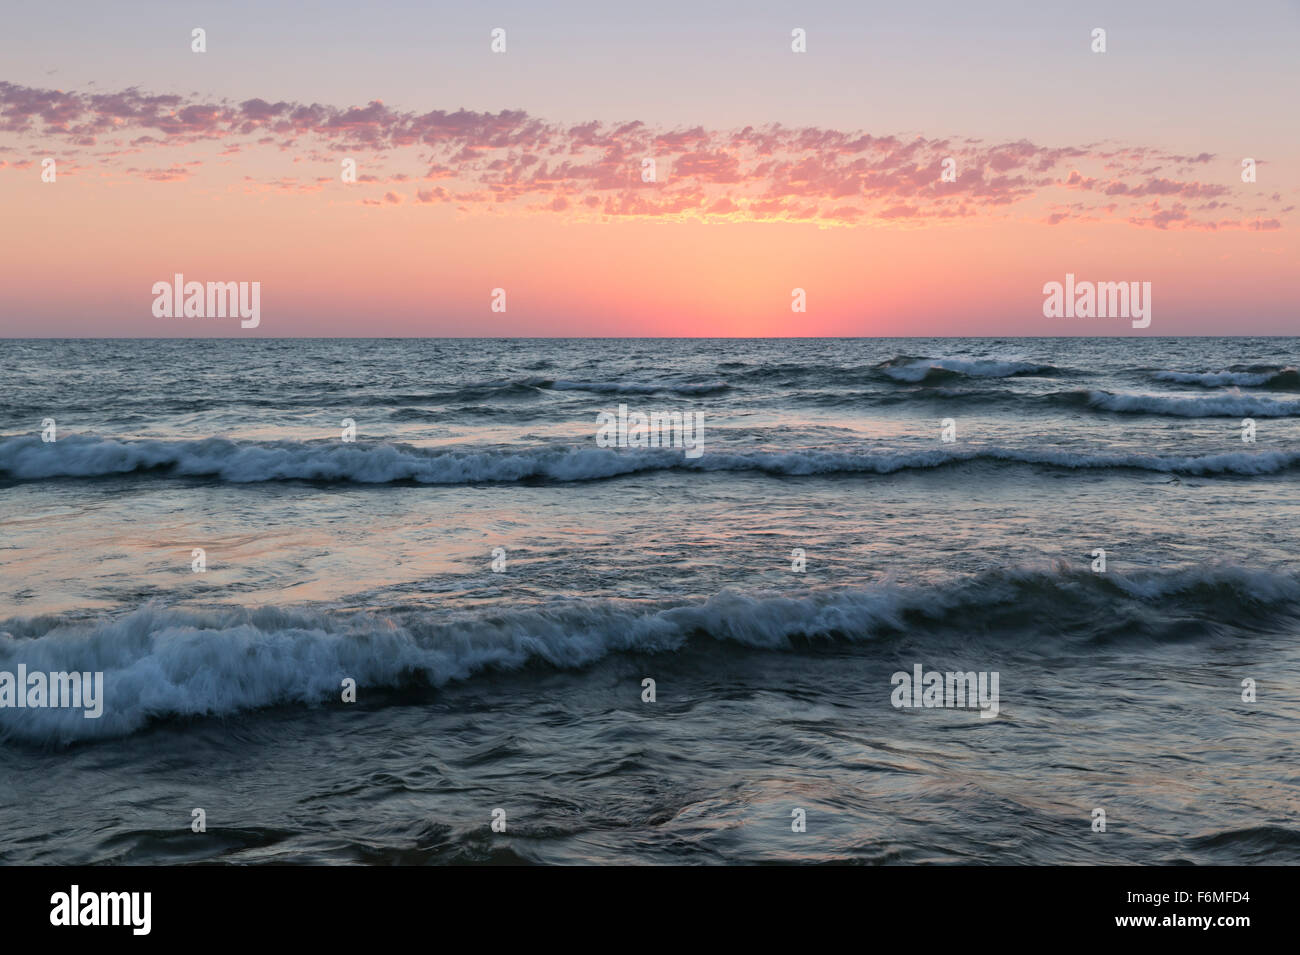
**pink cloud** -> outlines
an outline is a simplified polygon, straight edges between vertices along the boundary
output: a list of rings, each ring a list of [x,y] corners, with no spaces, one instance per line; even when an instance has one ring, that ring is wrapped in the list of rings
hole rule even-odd
[[[455,202],[468,211],[516,207],[569,216],[739,216],[762,220],[801,218],[823,224],[850,225],[866,220],[936,222],[974,216],[1012,216],[1018,206],[1031,205],[1030,219],[1046,223],[1101,221],[1157,228],[1282,228],[1281,195],[1267,197],[1264,205],[1245,209],[1227,170],[1222,181],[1180,178],[1178,169],[1212,171],[1213,153],[1181,154],[1139,144],[1041,145],[1022,139],[994,143],[774,124],[725,130],[702,127],[658,129],[641,122],[556,124],[518,110],[401,112],[376,99],[357,107],[253,99],[238,102],[200,102],[173,94],[151,95],[132,88],[108,94],[36,89],[0,81],[0,131],[38,143],[43,155],[80,148],[101,165],[124,154],[122,145],[149,152],[151,159],[125,171],[162,182],[183,183],[193,171],[164,158],[169,147],[214,143],[217,156],[266,147],[295,154],[292,161],[336,165],[340,156],[365,150],[368,170],[357,183],[371,188],[418,179],[445,181],[448,188],[415,191],[417,204]],[[359,197],[366,205],[399,205],[406,198],[398,193],[373,191]],[[277,180],[266,184],[278,189],[327,190],[331,177],[319,176],[311,186]],[[660,174],[648,183],[640,176],[644,159],[654,159]],[[1167,199],[1170,207],[1150,207],[1155,196]],[[1066,197],[1081,199],[1082,205],[1061,206]]]

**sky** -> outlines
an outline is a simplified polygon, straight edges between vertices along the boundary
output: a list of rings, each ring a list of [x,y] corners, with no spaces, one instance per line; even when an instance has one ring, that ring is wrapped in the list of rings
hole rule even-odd
[[[1300,287],[1298,228],[1300,0],[1233,6],[1216,3],[676,3],[160,2],[7,4],[0,17],[0,336],[731,336],[1295,334]],[[1044,285],[1076,281],[1151,283],[1151,322],[1044,316]],[[236,317],[159,317],[154,285],[183,281],[259,283],[260,321],[247,329]],[[493,30],[504,30],[504,52],[493,51]]]

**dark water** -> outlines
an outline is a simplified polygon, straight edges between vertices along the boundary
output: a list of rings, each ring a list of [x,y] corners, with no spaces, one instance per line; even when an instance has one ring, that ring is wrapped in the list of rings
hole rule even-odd
[[[1116,339],[429,341],[4,341],[0,418],[0,671],[103,671],[105,704],[98,720],[71,708],[0,708],[0,862],[796,862],[1300,862],[1300,568],[1294,543],[1300,502],[1300,340]],[[597,412],[701,412],[701,450],[597,447]],[[998,674],[998,708],[895,708],[893,674],[922,670]],[[190,832],[192,809],[207,811],[207,833]],[[340,702],[341,682],[357,681],[357,703]]]

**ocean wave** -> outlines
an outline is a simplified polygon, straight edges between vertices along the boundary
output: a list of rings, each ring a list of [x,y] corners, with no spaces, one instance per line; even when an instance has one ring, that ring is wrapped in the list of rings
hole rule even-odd
[[[727,372],[730,381],[760,384],[773,382],[790,386],[811,381],[819,386],[842,384],[858,384],[873,380],[896,384],[915,384],[959,381],[963,379],[992,379],[1022,376],[1040,376],[1045,377],[1080,373],[1044,363],[982,359],[938,358],[900,355],[873,365],[854,365],[775,363],[734,371],[725,365],[718,367]]]
[[[933,358],[913,358],[909,356],[897,356],[877,366],[882,373],[893,380],[908,383],[917,383],[964,377],[981,378],[1002,378],[1020,376],[1044,376],[1060,374],[1061,370],[1050,364],[984,359]]]
[[[654,471],[751,472],[793,477],[844,474],[888,474],[977,462],[1054,467],[1075,470],[1133,469],[1185,475],[1263,475],[1281,472],[1300,464],[1300,451],[1244,451],[1195,456],[1107,453],[988,447],[949,447],[907,452],[881,452],[808,449],[744,452],[708,451],[694,459],[673,448],[620,450],[592,447],[539,447],[510,450],[450,450],[390,444],[300,442],[242,443],[216,438],[192,441],[125,441],[73,435],[47,444],[34,435],[0,439],[0,477],[21,481],[156,474],[169,477],[207,477],[239,484],[291,480],[368,484],[409,483],[443,485],[529,481],[586,481]]]
[[[1285,391],[1300,390],[1300,371],[1292,367],[1268,366],[1251,366],[1246,368],[1210,373],[1200,373],[1169,371],[1155,372],[1152,377],[1158,381],[1209,388],[1230,387],[1262,387]]]
[[[886,406],[928,403],[957,406],[966,409],[976,406],[1002,406],[1016,413],[1026,413],[1039,408],[1066,407],[1102,413],[1141,414],[1196,418],[1207,417],[1252,417],[1275,418],[1300,416],[1300,400],[1282,400],[1256,395],[1235,393],[1192,396],[1116,392],[1080,389],[1042,393],[1030,393],[995,387],[959,387],[930,380],[914,388],[865,391],[805,390],[790,399],[797,403],[827,407]]]
[[[613,395],[640,395],[673,394],[687,397],[723,393],[731,387],[722,381],[695,383],[661,382],[601,382],[531,377],[522,379],[465,383],[422,394],[376,394],[354,399],[351,403],[360,405],[431,404],[478,403],[486,400],[537,399],[541,393],[552,391],[564,392],[571,391]],[[323,392],[314,399],[320,403],[328,400],[328,392]]]
[[[1300,416],[1300,400],[1286,401],[1250,395],[1235,394],[1200,397],[1183,397],[1149,394],[1115,393],[1105,391],[1065,392],[1067,402],[1072,401],[1096,409],[1118,413],[1162,415],[1184,417],[1279,417]]]
[[[877,585],[869,588],[817,591],[795,596],[726,590],[702,602],[652,608],[631,601],[593,600],[514,610],[370,612],[337,613],[279,608],[194,610],[148,605],[126,613],[90,619],[55,617],[17,618],[0,623],[0,670],[103,672],[103,715],[87,720],[80,709],[0,708],[0,738],[37,743],[60,743],[130,734],[159,719],[221,716],[271,706],[339,702],[343,679],[355,679],[360,694],[412,686],[434,689],[492,670],[586,667],[614,652],[672,653],[699,639],[752,649],[789,651],[826,641],[870,642],[896,635],[960,642],[972,633],[1025,633],[1044,640],[1115,640],[1118,628],[1143,639],[1180,639],[1189,613],[1228,624],[1294,614],[1300,606],[1300,581],[1292,576],[1225,565],[1126,575],[1063,567],[989,572],[941,586]],[[1049,635],[1040,631],[1047,616],[1057,623]]]
[[[766,384],[773,383],[790,387],[813,378],[818,384],[855,383],[868,379],[881,377],[877,366],[865,365],[842,365],[818,363],[774,362],[750,366],[746,364],[743,370],[731,368],[737,363],[725,363],[718,366],[718,371],[725,371],[729,381],[748,384]]]
[[[856,407],[862,405],[889,407],[923,403],[954,406],[967,410],[975,406],[1002,406],[1017,413],[1022,413],[1044,403],[1078,405],[1071,392],[1032,394],[998,387],[963,387],[956,384],[929,383],[910,388],[890,387],[884,390],[819,390],[805,389],[789,397],[792,403],[825,407]]]
[[[671,383],[667,382],[649,383],[625,382],[583,382],[564,380],[555,380],[539,387],[546,387],[558,391],[585,391],[601,394],[626,394],[631,395],[644,394],[669,393],[687,396],[715,394],[729,390],[729,386],[723,382],[691,383]]]

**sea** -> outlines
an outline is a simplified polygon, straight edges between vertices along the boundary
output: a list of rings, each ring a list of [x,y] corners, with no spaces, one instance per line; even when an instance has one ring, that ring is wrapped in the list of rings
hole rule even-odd
[[[870,339],[225,339],[0,340],[0,864],[753,864],[1300,864],[1300,338]],[[97,716],[16,683],[24,673],[103,674]],[[599,429],[620,416],[665,427],[611,443]],[[688,448],[671,432],[675,414],[699,422]],[[997,699],[962,695],[954,674],[979,680]]]

